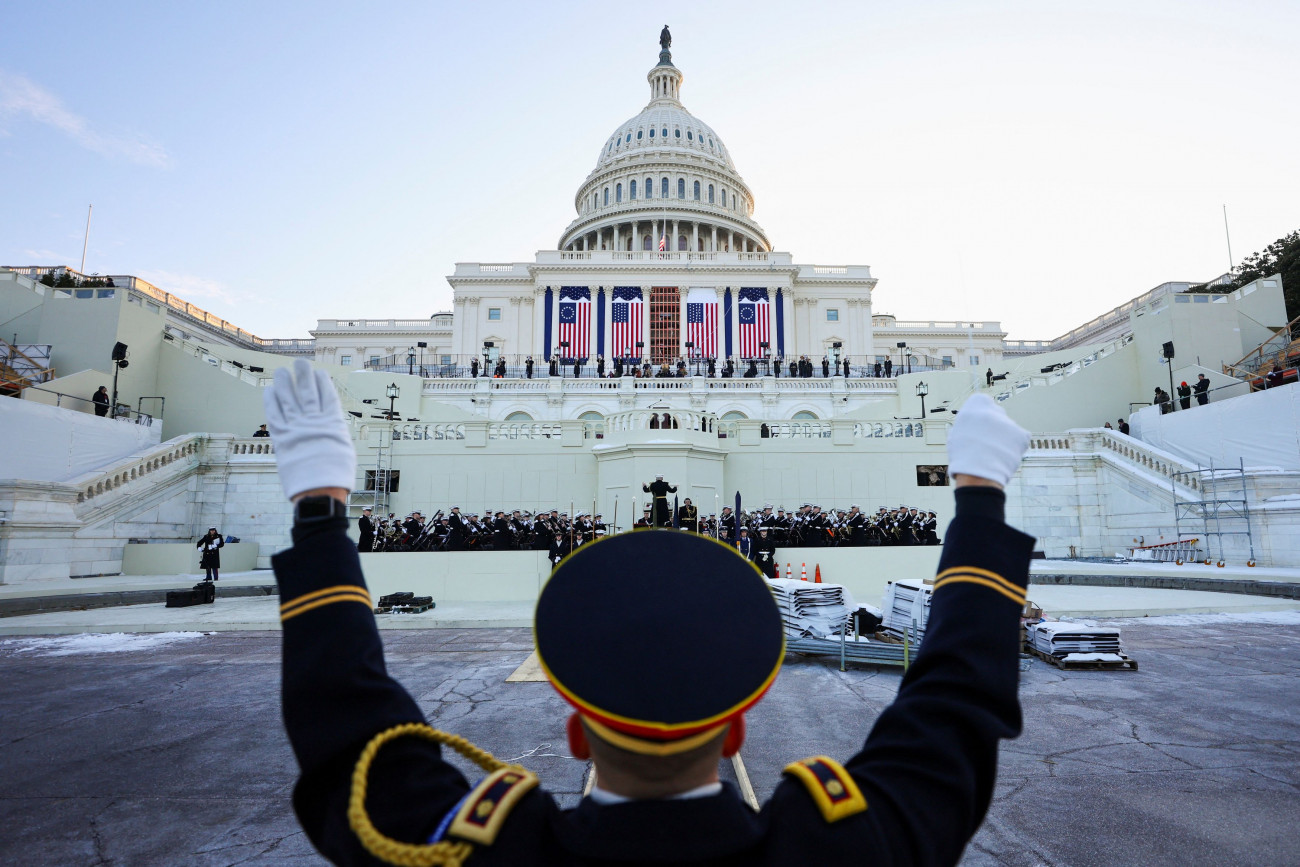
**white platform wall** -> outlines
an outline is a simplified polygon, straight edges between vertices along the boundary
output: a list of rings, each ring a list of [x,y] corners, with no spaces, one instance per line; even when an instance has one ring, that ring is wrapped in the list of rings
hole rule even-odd
[[[125,419],[113,419],[32,401],[0,398],[0,479],[11,478],[46,481],[62,481],[102,466],[160,442],[161,427],[139,425]]]
[[[1200,407],[1193,400],[1192,409],[1161,415],[1157,407],[1149,407],[1136,413],[1131,420],[1133,435],[1154,446],[1165,449],[1196,463],[1235,468],[1241,458],[1247,467],[1274,467],[1300,471],[1300,387],[1287,385],[1254,393],[1212,402]]]

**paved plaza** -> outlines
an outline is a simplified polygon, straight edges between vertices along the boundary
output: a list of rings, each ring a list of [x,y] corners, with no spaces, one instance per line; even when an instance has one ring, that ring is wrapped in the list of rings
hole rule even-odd
[[[1140,672],[1060,672],[1036,660],[1021,663],[1025,734],[1002,750],[998,787],[988,819],[961,862],[970,865],[1294,865],[1300,830],[1300,615],[1278,612],[1258,615],[1200,616],[1117,621]],[[279,717],[279,634],[248,631],[230,633],[0,638],[0,863],[19,865],[206,865],[323,863],[298,828],[288,803],[296,769]],[[567,708],[545,682],[506,682],[532,651],[528,629],[401,630],[383,633],[391,671],[408,687],[434,724],[461,734],[505,759],[519,758],[568,804],[579,798],[588,764],[567,757],[562,721]],[[784,763],[812,754],[851,755],[899,686],[900,671],[862,666],[841,673],[831,660],[791,656],[770,695],[752,713],[743,759],[760,799],[772,792]]]

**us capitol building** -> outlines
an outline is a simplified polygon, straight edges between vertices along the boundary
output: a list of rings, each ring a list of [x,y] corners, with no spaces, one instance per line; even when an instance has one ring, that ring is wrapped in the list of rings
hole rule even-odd
[[[0,268],[0,307],[14,340],[0,345],[0,546],[0,584],[127,574],[177,574],[192,569],[193,539],[210,526],[241,539],[222,554],[228,569],[263,567],[288,540],[288,507],[277,484],[273,439],[251,436],[263,422],[262,395],[275,369],[305,357],[329,373],[339,390],[359,460],[351,506],[401,514],[450,508],[592,511],[626,528],[645,501],[642,484],[662,474],[707,515],[743,496],[745,506],[914,507],[950,517],[946,438],[954,414],[972,393],[988,393],[1033,434],[1031,450],[1008,492],[1008,516],[1048,557],[1119,556],[1196,537],[1212,558],[1300,566],[1300,463],[1295,446],[1296,387],[1253,392],[1251,382],[1290,342],[1281,281],[1276,275],[1236,288],[1224,280],[1163,283],[1053,339],[1009,342],[997,322],[901,322],[872,308],[876,280],[866,265],[800,265],[778,250],[755,218],[755,199],[719,134],[686,110],[666,27],[646,106],[600,142],[595,167],[575,191],[575,219],[530,263],[459,263],[450,278],[455,309],[424,319],[321,319],[309,338],[263,339],[133,275],[90,276],[53,264]],[[382,570],[410,569],[412,584],[443,599],[532,599],[547,573],[545,558],[496,565],[531,551],[487,556],[386,557]],[[886,579],[932,574],[937,548],[903,548],[818,554],[831,577],[871,596]],[[1209,404],[1165,415],[1151,405],[1153,388],[1209,380]],[[1288,436],[1240,436],[1247,431],[1289,431]],[[1102,426],[1132,423],[1131,436]]]

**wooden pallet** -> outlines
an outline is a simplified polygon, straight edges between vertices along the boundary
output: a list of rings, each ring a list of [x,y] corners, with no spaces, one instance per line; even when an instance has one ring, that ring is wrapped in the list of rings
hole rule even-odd
[[[1118,661],[1072,661],[1062,660],[1026,645],[1026,652],[1062,670],[1095,670],[1118,671],[1138,671],[1138,662],[1124,654],[1118,654],[1123,658]]]
[[[373,610],[375,614],[385,614],[389,613],[404,614],[410,613],[415,614],[422,613],[436,607],[436,603],[429,603],[429,604],[417,606],[403,605],[384,607],[377,607]]]

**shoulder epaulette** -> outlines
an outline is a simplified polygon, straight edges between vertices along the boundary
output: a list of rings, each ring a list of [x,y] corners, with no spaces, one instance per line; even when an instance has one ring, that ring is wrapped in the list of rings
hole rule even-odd
[[[936,577],[933,586],[936,591],[944,586],[959,583],[970,583],[985,587],[994,591],[1023,607],[1026,602],[1026,589],[996,573],[975,567],[951,567],[940,572]]]
[[[866,810],[868,805],[856,782],[841,764],[825,756],[816,756],[788,764],[782,771],[801,782],[809,792],[827,822],[831,823]]]
[[[492,844],[513,807],[526,794],[540,783],[538,775],[517,766],[512,766],[499,769],[490,774],[467,795],[446,832],[460,839],[484,845]]]

